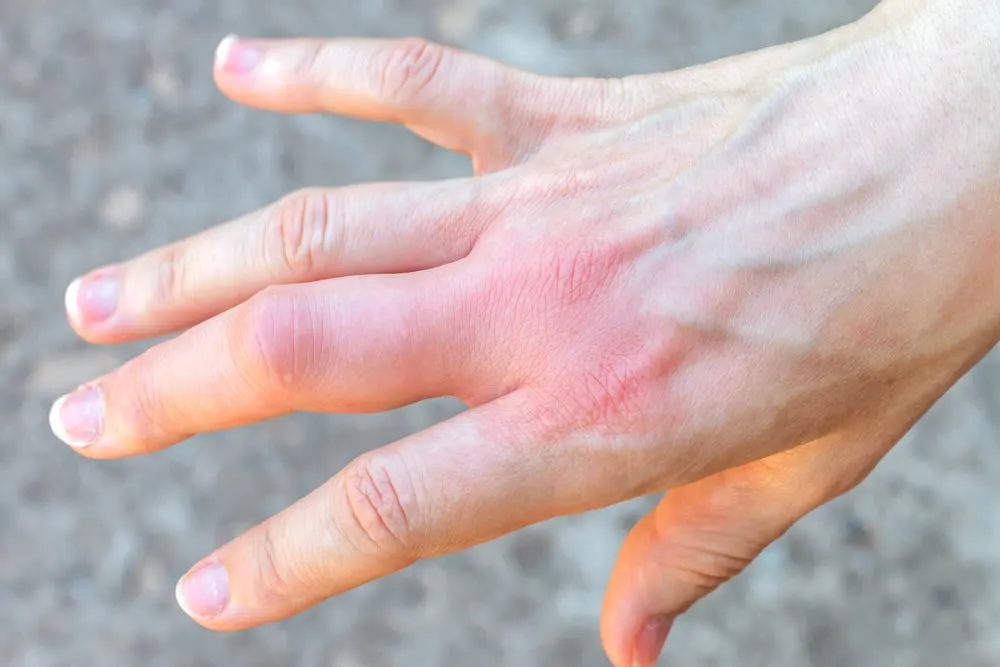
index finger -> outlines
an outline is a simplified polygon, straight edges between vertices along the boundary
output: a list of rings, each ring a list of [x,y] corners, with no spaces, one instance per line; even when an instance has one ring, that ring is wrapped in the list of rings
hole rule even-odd
[[[505,107],[497,98],[515,81],[523,83],[529,76],[482,57],[418,38],[400,39],[290,39],[286,40],[244,39],[232,35],[221,42],[216,53],[215,78],[221,91],[236,101],[259,108],[286,113],[328,113],[379,122],[391,122],[406,125],[429,140],[448,149],[471,152],[483,145],[496,130]]]

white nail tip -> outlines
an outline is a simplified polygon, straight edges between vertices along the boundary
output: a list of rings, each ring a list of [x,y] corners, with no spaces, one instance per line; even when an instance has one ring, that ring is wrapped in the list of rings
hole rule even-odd
[[[216,50],[215,59],[215,63],[217,67],[221,67],[224,63],[228,61],[230,53],[234,44],[238,41],[239,37],[234,34],[229,34],[220,42]]]
[[[65,430],[63,426],[60,414],[62,406],[66,399],[66,395],[55,401],[50,410],[49,417],[49,423],[52,431],[62,442],[69,444],[73,444]]]
[[[175,588],[175,595],[176,601],[181,610],[188,616],[192,618],[195,617],[187,603],[182,589],[183,579],[178,581]]]
[[[80,311],[78,297],[81,283],[81,279],[77,278],[67,288],[64,299],[66,311],[72,321],[75,322],[80,322]]]
[[[73,394],[68,394],[61,397],[54,402],[49,413],[49,419],[50,429],[57,438],[67,445],[75,449],[80,450],[87,448],[95,443],[97,439],[83,440],[72,437],[67,431],[63,422],[62,415],[62,409],[66,401]]]

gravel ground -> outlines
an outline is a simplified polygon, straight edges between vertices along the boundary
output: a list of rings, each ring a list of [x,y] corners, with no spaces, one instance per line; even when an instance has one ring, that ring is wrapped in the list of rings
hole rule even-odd
[[[462,554],[431,561],[338,598],[288,622],[240,634],[217,635],[194,626],[173,604],[173,581],[196,559],[239,531],[292,502],[360,452],[452,415],[455,404],[433,401],[388,414],[360,417],[298,416],[191,441],[170,451],[138,460],[94,464],[77,458],[50,435],[45,418],[51,400],[74,384],[125,360],[142,347],[91,348],[75,340],[62,315],[62,290],[75,274],[132,255],[259,206],[301,186],[451,176],[467,172],[465,160],[430,148],[397,128],[319,117],[282,117],[242,109],[220,98],[209,78],[213,49],[222,35],[425,35],[547,73],[613,75],[678,67],[818,32],[861,15],[873,0],[424,0],[244,2],[239,0],[0,0],[0,322],[0,665],[15,667],[135,666],[360,667],[447,665],[586,667],[605,665],[595,625],[605,582],[621,539],[649,502],[640,500],[593,514],[550,522]],[[859,490],[813,514],[765,554],[748,572],[697,608],[678,625],[664,663],[694,667],[988,666],[1000,664],[1000,451],[1000,359],[991,357],[953,390]]]

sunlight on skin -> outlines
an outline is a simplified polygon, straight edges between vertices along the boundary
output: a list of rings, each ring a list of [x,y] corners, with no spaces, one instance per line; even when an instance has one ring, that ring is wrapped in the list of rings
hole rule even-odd
[[[105,459],[152,453],[189,437],[298,411],[375,412],[442,395],[460,398],[470,411],[356,459],[308,497],[217,550],[192,569],[176,589],[183,611],[211,630],[238,630],[278,620],[426,558],[479,544],[540,521],[669,489],[663,500],[627,537],[610,580],[602,615],[602,642],[615,667],[653,666],[676,616],[736,575],[801,517],[858,484],[940,396],[1000,339],[1000,184],[999,116],[1000,6],[985,0],[894,1],[846,27],[812,39],[672,73],[615,80],[544,78],[420,40],[223,40],[214,72],[220,89],[236,102],[284,113],[324,112],[404,125],[430,141],[472,157],[476,177],[433,183],[390,183],[295,192],[263,210],[115,266],[99,268],[69,286],[67,316],[78,334],[92,343],[115,343],[183,332],[56,402],[51,415],[53,432],[88,458]]]

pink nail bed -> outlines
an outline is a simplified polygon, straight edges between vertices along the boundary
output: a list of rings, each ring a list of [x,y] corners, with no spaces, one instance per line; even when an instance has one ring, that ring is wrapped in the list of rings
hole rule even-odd
[[[105,322],[113,316],[117,308],[118,302],[118,284],[115,278],[107,274],[98,274],[83,278],[76,287],[76,307],[83,320],[90,323]]]
[[[229,35],[219,44],[216,54],[216,67],[221,71],[231,74],[245,75],[250,73],[257,67],[261,60],[261,54],[259,49],[241,41],[236,35]]]
[[[104,421],[103,400],[100,391],[97,387],[90,386],[81,388],[57,401],[53,406],[50,416],[50,424],[53,431],[61,440],[74,447],[81,448],[87,447],[97,442],[102,436]]]
[[[229,604],[230,596],[228,576],[224,567],[218,563],[209,563],[194,570],[184,577],[178,585],[177,590],[177,600],[181,607],[188,615],[196,618],[207,619],[215,618],[224,612]]]

